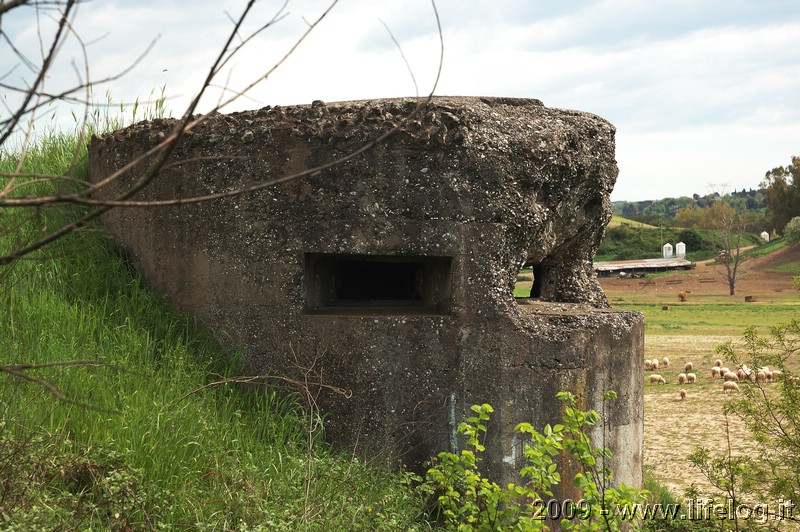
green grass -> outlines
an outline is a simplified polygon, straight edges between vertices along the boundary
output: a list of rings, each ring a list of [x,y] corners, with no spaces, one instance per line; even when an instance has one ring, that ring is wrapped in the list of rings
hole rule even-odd
[[[769,269],[777,272],[785,273],[793,275],[800,275],[800,261],[793,261],[774,266]]]
[[[786,247],[786,241],[782,238],[775,238],[769,242],[761,244],[754,248],[745,251],[742,255],[744,257],[757,257],[769,254],[777,251]]]
[[[308,431],[310,418],[294,397],[270,387],[246,390],[229,385],[199,388],[235,370],[235,358],[224,352],[196,322],[171,310],[165,301],[146,290],[115,253],[109,241],[100,231],[85,231],[62,240],[0,274],[0,358],[3,364],[48,364],[72,360],[101,361],[103,365],[85,364],[37,368],[28,373],[56,387],[69,401],[58,400],[45,385],[0,372],[0,501],[0,528],[15,530],[68,529],[272,530],[378,528],[410,529],[428,527],[419,517],[422,504],[403,478],[378,466],[368,466],[355,455],[340,455],[321,443],[318,432]],[[2,252],[76,215],[74,210],[44,210],[28,220],[23,211],[0,210],[0,227],[14,229],[0,236]],[[61,175],[73,162],[75,137],[50,137],[31,152],[26,171]],[[85,153],[80,153],[74,176],[85,177]],[[0,172],[9,172],[14,159],[6,155],[0,162]],[[39,194],[54,184],[46,182],[35,187]]]
[[[662,254],[662,245],[668,242],[674,246],[679,242],[686,244],[687,259],[691,261],[699,261],[714,257],[723,246],[722,237],[718,231],[707,230],[665,228],[647,228],[624,225],[619,225],[615,227],[610,226],[606,229],[604,237],[596,253],[594,261],[627,260],[649,258],[660,258]],[[758,236],[747,233],[743,235],[743,246],[759,245],[763,242]]]
[[[618,215],[612,215],[612,218],[608,226],[611,227],[616,227],[620,225],[628,225],[632,227],[641,228],[651,229],[655,229],[658,227],[628,219]]]
[[[786,304],[764,303],[692,303],[670,304],[668,310],[662,310],[663,304],[659,303],[642,304],[611,301],[613,308],[635,310],[643,313],[645,317],[645,333],[659,335],[679,335],[740,336],[745,329],[751,326],[762,332],[766,332],[771,326],[788,321],[800,315],[800,304],[795,296],[794,301]]]

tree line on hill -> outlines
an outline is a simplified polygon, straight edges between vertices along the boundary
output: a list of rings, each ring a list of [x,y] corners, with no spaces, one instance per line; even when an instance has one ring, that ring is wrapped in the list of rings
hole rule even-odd
[[[658,226],[704,229],[718,229],[720,218],[729,218],[735,215],[744,231],[758,233],[765,231],[781,234],[789,220],[796,216],[800,216],[800,156],[793,156],[789,165],[776,167],[767,172],[759,188],[725,193],[714,192],[703,196],[695,194],[691,197],[666,198],[657,200],[637,201],[621,201],[613,202],[612,206],[614,213],[632,220]]]

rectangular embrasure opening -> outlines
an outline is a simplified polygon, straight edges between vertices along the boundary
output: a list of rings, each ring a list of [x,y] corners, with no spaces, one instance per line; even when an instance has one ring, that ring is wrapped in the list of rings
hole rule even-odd
[[[387,314],[443,314],[449,312],[452,257],[326,254],[306,253],[304,259],[304,272],[306,311],[312,313]]]

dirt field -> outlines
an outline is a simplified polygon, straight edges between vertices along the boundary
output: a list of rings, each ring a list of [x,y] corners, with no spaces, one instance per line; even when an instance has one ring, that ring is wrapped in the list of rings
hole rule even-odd
[[[724,276],[724,265],[709,265],[707,261],[697,265],[693,270],[677,272],[648,279],[621,279],[617,277],[607,277],[599,279],[610,300],[615,298],[636,295],[642,296],[648,300],[662,300],[666,303],[678,302],[677,293],[682,292],[689,292],[689,301],[720,296],[729,297],[729,289]],[[762,258],[757,258],[741,263],[736,282],[736,300],[741,301],[744,296],[754,296],[758,301],[771,300],[797,299],[797,293],[792,286],[792,274],[771,270],[772,265],[793,261],[800,261],[800,245],[786,248]]]
[[[700,444],[721,455],[728,450],[722,406],[733,397],[722,392],[721,382],[710,378],[710,368],[717,356],[715,347],[729,340],[736,345],[740,343],[741,333],[730,336],[691,334],[682,334],[645,334],[645,357],[661,357],[665,354],[682,353],[681,357],[673,356],[672,367],[658,371],[669,383],[665,385],[645,385],[645,431],[644,454],[645,465],[656,478],[680,497],[691,484],[709,488],[699,471],[688,463],[687,457]],[[745,303],[744,296],[750,296],[756,303],[791,304],[800,302],[800,296],[792,283],[792,274],[773,270],[776,265],[800,261],[800,246],[782,249],[765,257],[748,260],[741,264],[736,283],[736,296],[730,297],[723,266],[701,263],[693,270],[658,275],[650,278],[621,279],[616,277],[601,278],[600,283],[613,307],[620,302],[671,305],[679,304],[677,293],[689,291],[689,301],[683,305]],[[746,453],[752,445],[749,434],[738,418],[729,417],[728,422],[733,454]],[[694,363],[698,379],[697,384],[680,386],[675,383],[687,359]],[[749,323],[731,323],[727,330],[743,331]],[[681,387],[689,394],[684,402],[679,399],[678,391]],[[517,286],[530,286],[530,282],[520,282]]]
[[[645,465],[659,481],[670,488],[675,495],[682,495],[693,482],[700,486],[709,487],[698,471],[688,462],[687,457],[700,445],[707,447],[714,453],[724,454],[728,448],[722,407],[726,401],[736,398],[737,394],[723,394],[721,379],[711,379],[710,368],[716,355],[713,348],[725,337],[669,336],[646,337],[646,343],[656,351],[669,352],[682,349],[690,344],[695,348],[707,347],[708,356],[693,361],[698,380],[694,385],[677,385],[677,375],[683,371],[684,360],[672,360],[669,368],[660,368],[658,372],[667,380],[667,385],[651,385],[645,382],[645,433],[644,456]],[[746,453],[750,442],[750,436],[738,418],[732,416],[728,418],[733,453]],[[681,388],[687,391],[687,400],[680,400],[678,392]]]
[[[698,378],[698,384],[679,386],[676,382],[685,360],[672,360],[672,367],[658,370],[670,384],[664,385],[645,384],[645,464],[655,477],[680,497],[692,483],[707,487],[708,485],[696,469],[688,463],[687,457],[699,444],[722,454],[728,449],[722,406],[732,395],[722,393],[720,380],[711,380],[710,369],[716,356],[714,347],[729,339],[737,343],[740,337],[685,335],[645,335],[645,353],[691,353]],[[639,284],[639,280],[607,278],[600,281],[610,300],[616,297],[630,297],[632,288],[644,300],[662,301],[666,303],[677,302],[677,292],[690,290],[690,299],[729,297],[727,286],[720,274],[721,266],[700,265],[695,270],[660,276],[652,280],[653,284]],[[773,264],[800,260],[800,245],[792,249],[784,249],[765,258],[745,262],[736,287],[736,301],[743,301],[744,294],[754,296],[757,301],[796,302],[799,298],[790,274],[769,270]],[[749,434],[738,418],[728,417],[733,454],[748,452],[752,445]],[[679,400],[678,391],[681,387],[686,389],[688,395],[685,401]]]

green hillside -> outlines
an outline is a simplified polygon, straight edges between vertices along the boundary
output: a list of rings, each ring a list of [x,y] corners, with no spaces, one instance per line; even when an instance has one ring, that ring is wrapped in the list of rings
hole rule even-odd
[[[669,242],[674,246],[679,242],[686,244],[687,253],[686,258],[691,261],[705,260],[714,257],[723,246],[723,241],[718,231],[693,229],[657,228],[636,227],[624,224],[614,227],[608,226],[602,242],[595,257],[595,261],[627,260],[662,257],[662,245]],[[764,243],[758,236],[747,233],[743,235],[743,247],[756,246]]]
[[[58,241],[45,251],[0,272],[0,361],[0,479],[0,528],[8,530],[285,530],[329,528],[333,530],[426,529],[420,496],[408,488],[406,477],[388,471],[378,463],[369,466],[356,454],[337,454],[322,443],[318,417],[299,398],[273,386],[244,389],[224,379],[233,374],[237,363],[194,321],[171,310],[164,300],[144,289],[140,281],[116,255],[109,240],[100,231],[86,231]],[[76,140],[59,136],[31,150],[25,170],[60,176],[69,167]],[[0,236],[0,251],[8,253],[21,233],[59,225],[64,221],[58,211],[44,210],[26,223],[19,213],[0,209],[0,227],[15,229]],[[13,158],[0,159],[0,172],[13,172]],[[75,177],[85,178],[85,154]]]
[[[619,215],[613,214],[612,218],[607,227],[618,227],[621,225],[625,225],[636,228],[655,229],[656,226],[649,225],[644,223],[625,218]]]

